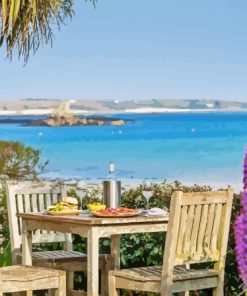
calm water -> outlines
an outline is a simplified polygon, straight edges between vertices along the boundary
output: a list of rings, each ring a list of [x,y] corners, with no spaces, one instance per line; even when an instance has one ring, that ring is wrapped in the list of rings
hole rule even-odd
[[[54,178],[60,177],[65,178],[96,179],[105,178],[107,165],[110,160],[116,163],[118,177],[123,179],[129,178],[161,180],[165,178],[171,181],[176,179],[186,182],[209,184],[241,186],[242,178],[242,165],[245,149],[247,145],[247,113],[210,113],[206,114],[182,114],[116,115],[116,117],[131,119],[125,126],[119,127],[114,126],[94,127],[62,127],[58,128],[38,127],[26,127],[15,124],[0,124],[0,140],[16,140],[35,147],[42,149],[42,160],[49,159],[49,163],[43,176]]]

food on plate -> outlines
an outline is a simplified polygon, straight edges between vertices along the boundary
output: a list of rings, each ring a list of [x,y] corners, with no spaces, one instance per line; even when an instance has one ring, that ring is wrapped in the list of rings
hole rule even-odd
[[[137,215],[141,213],[141,211],[136,209],[123,208],[119,207],[121,208],[109,208],[102,210],[94,211],[93,214],[98,215],[96,216],[109,217],[130,216]]]
[[[95,203],[88,204],[87,207],[90,213],[91,212],[92,212],[100,210],[104,210],[106,207],[106,205],[104,204],[99,203],[101,202],[93,202]]]
[[[78,209],[78,200],[74,197],[64,197],[63,200],[64,203],[68,205],[71,209]]]
[[[49,212],[77,212],[78,210],[78,202],[76,198],[70,197],[64,197],[63,200],[60,201],[55,204],[48,207],[47,210]]]

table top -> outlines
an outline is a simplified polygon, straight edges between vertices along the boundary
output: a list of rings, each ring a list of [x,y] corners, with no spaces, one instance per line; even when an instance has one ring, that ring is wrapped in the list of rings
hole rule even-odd
[[[141,215],[130,217],[119,217],[115,218],[111,217],[95,217],[89,214],[84,214],[69,216],[55,216],[49,215],[45,213],[19,213],[16,215],[24,220],[28,220],[44,222],[55,222],[64,223],[88,225],[96,225],[100,226],[101,225],[130,224],[134,224],[161,223],[168,222],[168,215],[158,216],[149,216]]]

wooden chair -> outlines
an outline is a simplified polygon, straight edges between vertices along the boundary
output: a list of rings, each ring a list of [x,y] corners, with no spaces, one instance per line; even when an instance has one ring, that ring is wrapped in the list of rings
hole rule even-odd
[[[232,189],[224,191],[212,192],[200,192],[184,193],[180,191],[174,192],[172,196],[163,262],[162,266],[153,266],[109,271],[109,296],[117,296],[117,290],[121,288],[125,289],[161,293],[162,296],[170,296],[172,293],[209,288],[213,288],[213,296],[223,296],[224,274],[225,260],[229,230],[233,193]],[[213,263],[213,268],[198,268],[190,266],[191,264],[208,263]]]
[[[13,266],[4,267],[0,268],[0,294],[1,296],[5,293],[25,292],[30,291],[39,290],[56,289],[56,296],[66,296],[66,273],[63,271],[46,269],[46,268],[26,266],[22,265],[17,265]]]
[[[21,219],[16,217],[16,213],[29,212],[42,212],[50,205],[56,202],[66,195],[67,191],[67,187],[55,182],[42,182],[24,181],[16,183],[10,181],[6,183],[7,201],[8,215],[10,231],[12,254],[12,260],[13,264],[21,264]],[[54,232],[49,232],[40,230],[36,230],[33,234],[33,244],[40,244],[56,242],[63,243],[65,249],[54,251],[36,251],[32,253],[33,265],[42,267],[59,269],[67,271],[67,291],[69,295],[78,294],[78,291],[73,290],[73,273],[77,271],[86,271],[87,267],[87,255],[83,254],[79,252],[73,251],[72,240],[71,234],[65,234]],[[102,294],[106,294],[106,281],[107,276],[105,272],[106,263],[103,254],[99,259],[99,267],[101,271],[101,288]],[[80,292],[80,295],[87,295],[83,292]]]

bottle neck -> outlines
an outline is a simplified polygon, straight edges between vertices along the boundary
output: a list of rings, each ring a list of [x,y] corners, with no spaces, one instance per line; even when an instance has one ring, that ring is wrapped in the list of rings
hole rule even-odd
[[[113,162],[110,162],[108,167],[109,175],[111,173],[115,173],[115,166]]]
[[[115,172],[115,167],[114,163],[110,162],[109,164],[108,171],[108,178],[106,179],[110,180],[114,180],[116,179]]]

